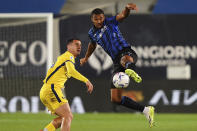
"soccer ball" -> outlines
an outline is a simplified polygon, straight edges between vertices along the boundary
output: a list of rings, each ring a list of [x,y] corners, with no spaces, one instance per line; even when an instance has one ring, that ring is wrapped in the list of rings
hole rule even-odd
[[[128,87],[130,80],[129,76],[123,72],[120,72],[116,73],[113,77],[113,83],[116,88],[124,88]]]

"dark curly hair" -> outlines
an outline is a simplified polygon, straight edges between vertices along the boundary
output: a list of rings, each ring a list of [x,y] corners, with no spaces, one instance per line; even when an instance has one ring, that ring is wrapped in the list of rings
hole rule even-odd
[[[100,14],[104,14],[104,11],[102,9],[98,8],[94,9],[91,13],[91,18],[93,14],[97,14],[96,15]]]

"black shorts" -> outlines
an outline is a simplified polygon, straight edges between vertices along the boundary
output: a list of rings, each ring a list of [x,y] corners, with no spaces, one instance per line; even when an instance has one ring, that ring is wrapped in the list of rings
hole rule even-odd
[[[136,52],[132,49],[130,47],[126,47],[128,48],[125,48],[119,52],[119,53],[113,61],[113,71],[111,79],[111,88],[115,88],[115,87],[112,82],[113,78],[114,75],[118,72],[124,72],[125,70],[125,68],[121,65],[120,61],[121,59],[124,55],[128,55],[132,57],[134,61],[134,63],[136,63],[138,58]]]

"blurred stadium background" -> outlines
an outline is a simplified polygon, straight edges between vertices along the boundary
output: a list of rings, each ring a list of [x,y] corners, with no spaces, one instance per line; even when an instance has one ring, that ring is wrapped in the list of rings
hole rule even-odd
[[[34,121],[39,118],[38,130],[52,118],[48,114],[40,113],[46,110],[39,100],[39,93],[47,68],[55,61],[57,56],[64,52],[66,48],[65,45],[66,40],[74,36],[82,40],[83,46],[81,55],[77,58],[76,67],[79,71],[90,79],[96,88],[91,96],[86,93],[85,85],[74,79],[70,79],[66,85],[65,92],[74,113],[86,114],[85,118],[77,114],[73,122],[73,130],[79,130],[82,125],[84,131],[90,130],[97,125],[97,130],[104,130],[99,124],[103,125],[106,130],[130,130],[129,126],[133,123],[133,125],[141,124],[140,129],[138,126],[131,128],[137,130],[150,130],[143,126],[144,121],[143,117],[133,114],[134,112],[125,108],[114,105],[110,102],[110,76],[112,68],[112,63],[110,59],[99,46],[84,67],[79,67],[79,60],[85,53],[89,41],[87,33],[91,26],[90,17],[90,12],[95,8],[102,8],[107,16],[115,15],[123,9],[127,3],[132,2],[136,4],[139,8],[139,12],[131,12],[131,14],[124,22],[120,24],[120,29],[126,39],[136,51],[139,56],[139,60],[137,64],[137,69],[144,81],[140,84],[130,83],[129,87],[125,90],[123,94],[128,96],[144,105],[151,105],[155,106],[157,114],[156,121],[158,120],[158,125],[155,130],[180,130],[184,131],[189,130],[197,130],[197,119],[196,115],[197,111],[197,39],[197,14],[197,1],[193,0],[98,0],[58,0],[60,1],[46,0],[41,1],[37,0],[26,1],[24,0],[17,1],[11,0],[1,1],[0,8],[0,130],[5,131],[28,130],[28,127],[34,128]],[[108,118],[114,120],[114,123],[110,121],[111,126],[126,123],[120,121],[131,119],[130,123],[127,123],[128,127],[121,126],[114,128],[109,128],[107,124],[100,122]],[[30,123],[25,126],[19,126],[15,123],[15,119],[22,123],[26,121]],[[114,112],[118,113],[124,113],[117,117]],[[90,126],[85,127],[86,122],[90,123]],[[31,121],[25,119],[27,115]],[[127,113],[131,114],[128,119]]]

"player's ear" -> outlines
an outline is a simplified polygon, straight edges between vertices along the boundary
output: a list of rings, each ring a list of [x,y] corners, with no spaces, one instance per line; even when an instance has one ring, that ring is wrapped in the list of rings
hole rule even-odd
[[[93,14],[91,17],[91,21],[93,22]]]
[[[102,13],[103,17],[104,19],[105,17],[104,13],[103,15]]]
[[[67,49],[69,49],[71,45],[71,43],[69,43],[66,45]]]

